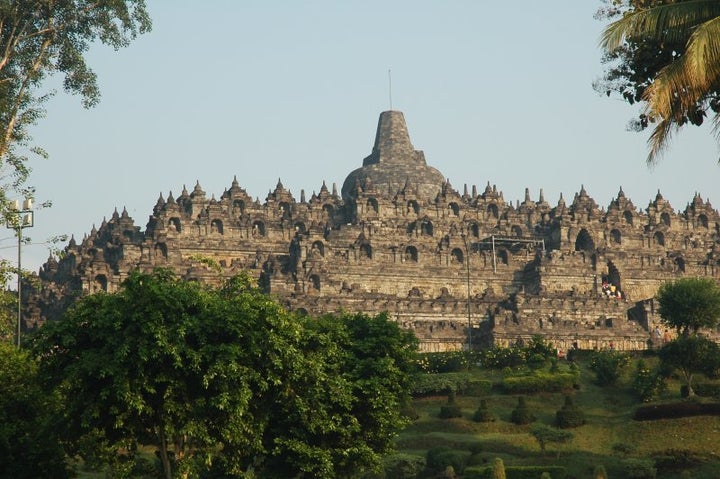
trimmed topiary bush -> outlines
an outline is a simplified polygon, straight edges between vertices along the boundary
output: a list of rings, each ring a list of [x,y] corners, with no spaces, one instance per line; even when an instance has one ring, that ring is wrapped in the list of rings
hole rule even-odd
[[[476,422],[491,422],[495,421],[495,416],[491,413],[487,404],[487,400],[483,399],[480,403],[480,405],[474,414],[472,419]]]
[[[573,428],[578,427],[586,423],[584,412],[574,405],[571,396],[566,395],[564,405],[561,409],[556,412],[556,425],[560,428],[566,429],[567,428]]]
[[[525,397],[520,395],[518,398],[518,404],[511,414],[511,422],[520,425],[528,424],[534,422],[536,418],[529,409],[526,404]]]
[[[447,446],[439,446],[428,450],[426,457],[426,467],[430,472],[435,473],[443,471],[449,466],[453,467],[454,471],[461,474],[464,471],[467,461],[470,456],[470,452],[455,450]]]

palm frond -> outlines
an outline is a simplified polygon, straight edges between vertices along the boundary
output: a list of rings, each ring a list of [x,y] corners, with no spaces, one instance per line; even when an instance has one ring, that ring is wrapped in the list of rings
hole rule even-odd
[[[660,120],[649,137],[648,142],[650,149],[646,162],[650,166],[655,165],[660,159],[665,150],[666,150],[671,138],[673,128],[678,129],[677,124],[675,124],[669,119]]]
[[[715,17],[720,16],[720,0],[690,0],[685,2],[657,6],[649,9],[637,10],[628,13],[618,20],[610,24],[603,32],[599,43],[601,47],[607,51],[612,51],[622,46],[626,38],[637,37],[644,37],[649,39],[671,41],[685,41],[693,28]]]

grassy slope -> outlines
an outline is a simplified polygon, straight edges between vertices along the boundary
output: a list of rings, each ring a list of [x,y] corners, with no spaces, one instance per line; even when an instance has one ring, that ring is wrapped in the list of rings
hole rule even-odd
[[[440,445],[448,445],[460,449],[467,449],[469,444],[478,442],[482,444],[483,458],[491,464],[494,457],[501,457],[507,465],[555,464],[566,466],[570,477],[591,478],[594,467],[599,464],[604,465],[611,479],[624,477],[622,462],[626,457],[648,457],[669,449],[684,449],[704,454],[707,460],[703,465],[692,468],[692,475],[681,476],[681,471],[659,471],[658,478],[667,479],[690,477],[701,479],[720,478],[720,417],[701,417],[645,422],[632,421],[632,414],[638,405],[629,388],[630,374],[635,370],[633,365],[627,368],[628,373],[617,387],[601,388],[592,383],[593,376],[585,367],[581,368],[581,389],[574,393],[574,402],[586,413],[587,425],[571,430],[575,437],[571,443],[559,446],[549,445],[547,456],[542,456],[535,440],[528,434],[529,426],[517,426],[508,421],[517,401],[516,397],[494,393],[485,398],[497,420],[492,423],[474,423],[471,418],[481,398],[457,396],[456,402],[463,410],[463,418],[444,420],[436,418],[441,405],[446,403],[446,397],[416,399],[415,406],[421,417],[400,435],[397,444],[401,452],[423,455],[429,448]],[[557,410],[563,405],[563,394],[549,394],[527,395],[527,404],[542,423],[552,424]],[[668,392],[659,400],[679,400],[679,382],[670,381]],[[479,377],[488,377],[487,373],[477,371]],[[622,453],[618,449],[629,451]]]

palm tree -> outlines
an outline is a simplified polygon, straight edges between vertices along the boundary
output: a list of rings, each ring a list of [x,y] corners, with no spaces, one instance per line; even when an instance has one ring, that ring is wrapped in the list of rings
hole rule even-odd
[[[680,42],[685,44],[685,50],[659,71],[644,94],[643,99],[646,103],[645,114],[650,122],[657,124],[648,141],[650,149],[647,162],[653,165],[667,147],[672,134],[695,115],[703,115],[712,96],[720,90],[720,0],[688,0],[646,8],[637,8],[625,13],[622,18],[610,24],[603,33],[600,44],[606,51],[611,52],[621,47],[627,40],[638,41]],[[720,109],[715,105],[710,105],[715,111],[713,122],[713,132],[720,142]]]

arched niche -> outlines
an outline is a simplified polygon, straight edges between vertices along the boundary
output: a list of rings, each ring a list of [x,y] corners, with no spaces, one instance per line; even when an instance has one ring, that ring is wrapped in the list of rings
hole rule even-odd
[[[252,223],[252,234],[253,236],[257,236],[264,237],[266,234],[266,230],[264,222],[260,220],[257,220]]]
[[[612,229],[610,232],[610,239],[611,243],[616,244],[621,244],[621,238],[622,236],[620,230],[616,229]]]
[[[95,276],[94,281],[94,290],[97,291],[102,291],[107,292],[108,288],[108,282],[107,277],[103,274],[99,274]]]
[[[377,199],[376,199],[372,197],[367,199],[366,204],[368,211],[376,213],[379,213],[379,205]]]
[[[464,261],[464,254],[461,248],[454,248],[451,252],[451,261],[454,263],[458,263],[462,264]]]
[[[406,210],[408,214],[414,214],[416,215],[420,213],[420,208],[418,202],[415,200],[409,200],[406,206]]]
[[[313,290],[317,291],[315,292],[320,292],[321,288],[321,281],[319,275],[315,274],[314,274],[309,277],[310,284]]]
[[[575,251],[579,251],[592,252],[595,250],[595,245],[593,240],[591,236],[588,231],[584,227],[578,234],[575,243]]]
[[[685,273],[686,269],[686,263],[683,257],[676,257],[674,261],[678,271],[684,273]]]
[[[168,249],[166,243],[157,243],[155,246],[155,254],[156,258],[168,259]]]
[[[405,261],[414,262],[418,262],[418,251],[416,247],[411,245],[410,245],[406,247],[404,251],[404,255]]]
[[[222,220],[218,219],[213,219],[211,222],[211,232],[213,233],[224,234],[223,224]]]
[[[311,255],[315,255],[316,254],[320,256],[320,257],[324,257],[325,255],[325,246],[323,242],[318,240],[312,243],[311,248]]]
[[[656,245],[661,246],[665,246],[665,237],[663,233],[659,231],[656,231],[653,236],[653,243]]]
[[[433,236],[433,225],[431,221],[426,219],[422,221],[421,220],[420,226],[422,235],[431,236]]]
[[[630,225],[634,225],[633,224],[634,219],[632,211],[627,210],[623,212],[623,217],[626,223]]]
[[[171,217],[169,220],[168,224],[170,228],[170,229],[174,229],[176,232],[180,233],[182,229],[180,217]]]
[[[449,212],[451,216],[455,216],[455,217],[459,216],[459,213],[460,209],[458,204],[454,202],[450,202],[448,206]]]
[[[698,226],[703,228],[708,229],[708,223],[709,225],[708,217],[704,214],[700,214],[697,218]]]
[[[496,204],[491,204],[487,206],[487,213],[489,217],[497,219],[499,218],[499,212],[498,208]]]
[[[367,243],[363,243],[360,247],[360,248],[361,257],[368,259],[372,259],[372,253],[373,255],[372,247],[371,245]]]
[[[660,216],[660,222],[665,225],[669,227],[671,226],[671,221],[670,214],[666,212],[662,212]]]
[[[512,236],[519,238],[522,238],[523,234],[522,228],[518,225],[513,225],[511,228]]]

